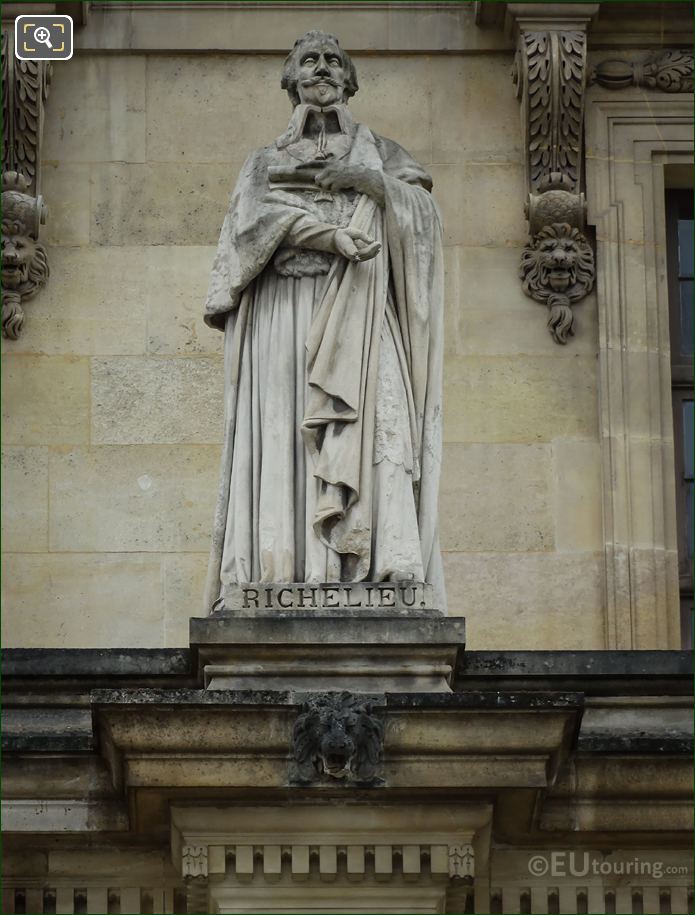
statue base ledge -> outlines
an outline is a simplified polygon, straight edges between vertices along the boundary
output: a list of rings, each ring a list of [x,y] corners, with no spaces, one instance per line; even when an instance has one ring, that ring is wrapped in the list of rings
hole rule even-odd
[[[263,612],[256,614],[218,611],[206,618],[192,618],[190,622],[190,644],[197,656],[198,670],[206,689],[224,690],[290,690],[304,692],[349,691],[354,693],[415,692],[449,692],[458,654],[465,646],[465,619],[447,617],[435,610],[402,613],[398,608],[382,607],[367,611],[342,607],[334,611],[322,608],[280,613]]]

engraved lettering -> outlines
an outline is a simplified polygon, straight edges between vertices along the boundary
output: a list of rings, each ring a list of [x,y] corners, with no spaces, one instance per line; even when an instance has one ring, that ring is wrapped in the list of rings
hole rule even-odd
[[[265,588],[266,596],[266,609],[271,609],[273,606],[273,599],[272,588]]]
[[[277,601],[279,606],[284,609],[291,608],[293,605],[292,597],[291,593],[291,589],[287,588],[283,588],[278,591],[277,597]],[[283,603],[283,594],[290,594],[290,599],[289,603]]]
[[[243,598],[243,608],[248,609],[252,606],[257,610],[259,607],[259,591],[255,588],[242,588]],[[253,600],[253,606],[251,603]]]
[[[299,604],[300,607],[317,607],[316,592],[316,588],[298,588]]]
[[[338,596],[339,588],[334,586],[324,588],[323,593],[323,607],[338,608],[340,604]],[[329,602],[329,598],[333,598],[335,602]]]
[[[416,585],[400,585],[401,596],[401,600],[403,604],[407,607],[411,607],[415,605],[416,599]],[[412,600],[410,601],[406,600],[406,591],[409,587],[412,591]]]
[[[344,590],[346,595],[346,606],[352,608],[358,608],[362,606],[362,601],[358,598],[356,602],[354,603],[351,602],[351,598],[352,588],[346,586]]]
[[[383,607],[392,607],[396,605],[394,588],[391,586],[379,586],[378,589],[380,597],[380,602]]]

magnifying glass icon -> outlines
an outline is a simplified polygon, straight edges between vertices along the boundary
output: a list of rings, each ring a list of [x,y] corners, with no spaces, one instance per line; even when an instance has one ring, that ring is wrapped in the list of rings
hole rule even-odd
[[[50,31],[46,27],[40,26],[34,30],[33,37],[36,42],[45,44],[51,51],[53,48],[50,38]]]

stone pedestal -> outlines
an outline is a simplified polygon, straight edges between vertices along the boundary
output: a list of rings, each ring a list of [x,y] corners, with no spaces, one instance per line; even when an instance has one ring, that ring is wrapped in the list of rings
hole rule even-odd
[[[449,618],[425,605],[430,599],[425,585],[262,585],[244,588],[231,608],[227,598],[225,609],[205,618],[191,619],[190,646],[197,652],[198,666],[207,689],[326,691],[345,690],[358,693],[411,692],[451,692],[451,680],[457,656],[465,645],[465,621],[461,618]]]

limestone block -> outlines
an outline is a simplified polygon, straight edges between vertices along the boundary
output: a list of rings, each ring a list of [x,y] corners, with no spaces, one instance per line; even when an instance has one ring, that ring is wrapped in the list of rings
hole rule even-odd
[[[230,161],[243,161],[250,152],[271,142],[285,130],[292,110],[288,96],[280,87],[282,59],[276,56],[258,55],[213,55],[195,56],[168,55],[150,57],[147,68],[147,155],[149,160],[160,162],[218,162],[229,166]]]
[[[48,854],[49,875],[70,877],[80,873],[110,877],[127,874],[130,882],[146,886],[158,886],[170,880],[172,875],[172,866],[168,849],[161,851],[148,848],[120,848],[112,842],[107,850],[103,847],[89,848],[70,848],[50,850]]]
[[[513,54],[477,56],[437,56],[430,58],[430,88],[432,104],[432,161],[436,163],[459,163],[465,160],[523,163],[518,103],[510,79]]]
[[[63,68],[51,85],[50,104],[46,106],[43,154],[45,159],[75,162],[118,161],[143,161],[145,157],[145,56],[122,55],[75,55],[69,67]]]
[[[223,374],[221,357],[113,357],[93,359],[91,372],[92,422],[92,441],[97,444],[191,443],[207,444],[221,441],[223,414]]]
[[[2,484],[3,488],[2,525],[2,543],[4,551],[40,552],[48,549],[48,449],[44,447],[8,447],[2,449]]]
[[[91,242],[98,245],[216,245],[231,191],[246,155],[240,152],[235,160],[230,152],[229,163],[224,165],[165,163],[124,163],[96,164],[91,166],[92,182]]]
[[[145,351],[146,318],[143,302],[149,277],[144,276],[141,248],[54,247],[49,250],[51,277],[45,288],[27,307],[27,319],[20,337],[17,341],[2,340],[2,352],[87,355],[136,354]]]
[[[547,309],[524,294],[518,278],[518,271],[521,249],[517,247],[473,247],[457,245],[445,248],[445,359],[465,355],[512,355],[521,354],[558,355],[557,345],[546,330]],[[595,295],[591,295],[575,309],[575,336],[571,338],[572,355],[598,352],[598,321]]]
[[[177,553],[165,556],[163,560],[164,617],[165,645],[172,647],[187,647],[189,643],[189,618],[207,613],[209,608],[203,608],[203,600],[209,553]]]
[[[45,227],[41,232],[42,243],[49,245],[89,245],[90,233],[90,199],[91,185],[90,166],[86,164],[76,164],[46,159],[43,163],[42,178],[42,194],[49,203],[49,217]]]
[[[392,57],[376,56],[355,59],[361,88],[349,105],[357,120],[367,124],[374,132],[392,139],[408,150],[412,156],[426,166],[432,161],[432,122],[430,100],[430,65],[427,57]]]
[[[161,557],[130,553],[117,555],[91,554],[63,554],[29,554],[7,553],[3,559],[3,601],[2,630],[4,647],[64,647],[68,648],[125,647],[136,644],[140,647],[160,647],[164,641],[161,600]]]
[[[2,413],[4,440],[6,444],[26,445],[39,444],[78,444],[87,442],[89,433],[89,365],[87,359],[74,357],[19,355],[7,354],[2,361],[3,408]]]
[[[551,477],[551,449],[549,445],[472,444],[448,444],[444,446],[442,480],[440,490],[440,527],[442,549],[467,551],[541,551],[553,549],[553,493]]]
[[[50,549],[58,551],[207,552],[219,467],[219,446],[180,446],[175,448],[159,445],[126,446],[104,446],[88,450],[76,449],[50,454],[49,469],[51,483],[49,533]]]
[[[494,245],[524,245],[528,236],[523,207],[526,191],[523,167],[516,163],[467,161],[460,164],[436,164],[429,166],[434,182],[434,196],[441,209],[444,228],[444,244],[481,246]]]
[[[223,334],[205,325],[202,318],[204,300],[215,251],[215,246],[187,246],[183,252],[179,246],[150,246],[142,249],[144,264],[142,297],[146,304],[148,352],[159,355],[178,355],[221,352],[223,348]]]
[[[559,355],[544,357],[465,356],[447,363],[444,379],[444,441],[541,442],[564,436],[593,439],[597,437],[598,419],[597,370],[596,361],[593,357],[574,355],[564,350]]]
[[[602,650],[606,648],[604,628],[603,553],[470,553],[444,552],[444,558],[449,614],[466,616],[467,630],[467,646],[468,650],[547,649]]]
[[[555,517],[555,541],[557,551],[599,551],[603,545],[601,466],[601,451],[599,443],[567,439],[555,439],[552,444]]]

